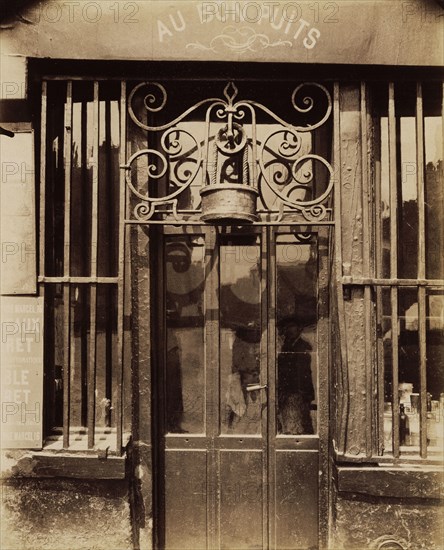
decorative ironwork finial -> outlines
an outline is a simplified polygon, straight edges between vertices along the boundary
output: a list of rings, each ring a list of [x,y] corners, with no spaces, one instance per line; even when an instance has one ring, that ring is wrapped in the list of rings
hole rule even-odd
[[[234,101],[238,94],[238,89],[235,84],[231,81],[225,86],[223,94],[226,98],[229,106],[232,106]]]

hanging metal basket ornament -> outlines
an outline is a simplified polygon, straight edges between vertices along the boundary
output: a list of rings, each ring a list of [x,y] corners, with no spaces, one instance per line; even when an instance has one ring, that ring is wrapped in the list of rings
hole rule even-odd
[[[202,212],[201,219],[206,222],[224,222],[228,223],[243,222],[253,222],[258,220],[256,209],[256,205],[258,194],[256,190],[249,186],[242,184],[217,184],[207,186],[200,191],[202,198]]]
[[[142,223],[147,223],[171,220],[183,224],[196,222],[196,218],[207,223],[240,225],[255,222],[265,216],[271,221],[282,223],[287,216],[300,215],[302,220],[313,224],[332,217],[333,168],[328,159],[313,152],[311,134],[326,123],[332,112],[332,99],[326,87],[313,82],[296,85],[291,94],[290,107],[301,116],[301,125],[287,122],[264,105],[252,99],[236,100],[239,91],[233,82],[228,82],[223,91],[223,98],[203,98],[169,122],[159,125],[148,125],[167,104],[167,91],[162,84],[155,82],[141,82],[134,87],[128,97],[128,113],[133,123],[149,134],[146,147],[135,151],[121,168],[126,171],[125,180],[131,196],[130,209],[132,218]],[[261,118],[260,140],[257,133],[259,113]],[[194,125],[196,121],[202,124],[198,127]],[[147,146],[155,142],[157,147]],[[202,139],[201,128],[205,131]],[[188,126],[188,118],[193,125]]]
[[[210,183],[203,187],[200,191],[202,202],[202,210],[201,219],[206,222],[230,223],[243,222],[253,222],[259,220],[256,211],[257,199],[260,193],[251,185],[248,161],[248,143],[246,133],[241,125],[233,121],[233,112],[228,112],[228,124],[219,130],[214,139],[214,152]],[[241,183],[232,183],[224,170],[227,165],[231,167],[232,173],[230,178]]]

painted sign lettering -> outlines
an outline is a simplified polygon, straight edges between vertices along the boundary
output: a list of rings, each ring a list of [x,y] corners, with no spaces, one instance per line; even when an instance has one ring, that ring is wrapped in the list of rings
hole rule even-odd
[[[208,1],[196,3],[196,12],[184,12],[180,9],[173,11],[166,16],[157,19],[157,35],[159,43],[166,43],[178,33],[186,31],[188,27],[193,28],[193,35],[198,28],[201,32],[196,35],[199,39],[186,44],[186,50],[215,52],[230,51],[241,54],[248,51],[253,52],[263,50],[268,48],[301,46],[308,50],[315,47],[321,35],[321,31],[304,18],[300,4],[293,2],[284,3],[274,2],[224,2]]]
[[[36,449],[42,447],[42,406],[43,384],[43,299],[38,297],[2,297],[1,302],[1,434],[2,448],[29,448]]]

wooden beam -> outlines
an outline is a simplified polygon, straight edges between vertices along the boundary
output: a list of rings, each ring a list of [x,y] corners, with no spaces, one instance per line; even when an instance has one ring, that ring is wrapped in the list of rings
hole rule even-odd
[[[40,199],[40,231],[39,242],[40,246],[39,263],[39,269],[38,274],[43,276],[45,273],[45,230],[46,208],[45,198],[46,196],[46,153],[47,155],[46,148],[47,112],[47,82],[42,82],[41,129],[40,152],[40,191],[39,195]]]
[[[369,164],[368,160],[369,150],[369,145],[367,119],[368,106],[367,97],[367,88],[365,82],[361,82],[360,95],[361,133],[361,162],[362,184],[362,226],[363,246],[362,250],[363,260],[362,272],[364,277],[369,277],[371,261],[370,254],[370,243],[373,239],[369,211],[370,199]],[[372,337],[372,311],[371,288],[367,284],[364,289],[364,335],[365,347],[366,409],[366,455],[371,456],[373,449],[373,422],[368,420],[373,419],[373,368],[372,355],[374,347],[374,343]]]
[[[48,453],[42,452],[34,453],[30,452],[25,454],[18,460],[15,466],[15,476],[20,477],[59,477],[83,479],[125,479],[126,461],[126,456],[100,458],[96,456],[88,454]]]
[[[345,492],[356,493],[380,497],[409,498],[440,499],[444,497],[444,476],[440,467],[431,467],[419,469],[414,467],[405,467],[401,468],[391,467],[337,467],[337,482],[339,492]]]

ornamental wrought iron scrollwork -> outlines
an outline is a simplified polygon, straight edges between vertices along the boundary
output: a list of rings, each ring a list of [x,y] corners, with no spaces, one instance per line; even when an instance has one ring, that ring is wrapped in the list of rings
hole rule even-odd
[[[126,182],[133,198],[132,211],[136,220],[148,222],[156,212],[171,213],[177,221],[186,221],[187,210],[178,207],[181,194],[197,183],[200,171],[200,194],[203,201],[209,188],[220,189],[249,190],[245,197],[255,202],[259,198],[261,203],[260,214],[273,215],[278,222],[288,213],[300,213],[307,222],[317,222],[325,219],[331,211],[329,204],[334,183],[332,166],[326,158],[313,152],[311,143],[313,132],[325,124],[331,115],[332,103],[329,91],[320,84],[311,82],[298,85],[291,94],[290,104],[296,115],[302,117],[313,111],[318,119],[298,125],[289,123],[266,106],[254,100],[237,100],[238,88],[231,81],[225,86],[222,98],[210,97],[197,102],[172,120],[163,124],[148,124],[151,118],[167,110],[168,95],[164,85],[154,82],[144,82],[135,86],[128,97],[128,114],[135,125],[149,135],[153,133],[155,145],[143,148],[133,154],[121,168],[126,170]],[[133,181],[134,167],[142,157],[146,157],[146,181],[142,187]],[[322,98],[322,113],[315,109],[315,98],[307,93],[311,88]],[[202,130],[195,135],[186,124],[190,120],[200,122]],[[239,218],[254,221],[258,217],[253,213]],[[316,181],[318,173],[322,173],[321,184]],[[193,213],[200,212],[202,204],[198,204]]]

